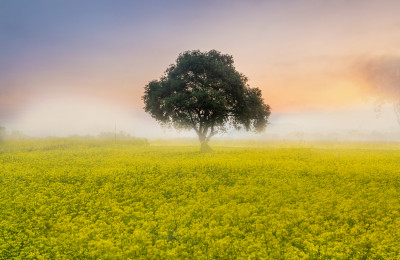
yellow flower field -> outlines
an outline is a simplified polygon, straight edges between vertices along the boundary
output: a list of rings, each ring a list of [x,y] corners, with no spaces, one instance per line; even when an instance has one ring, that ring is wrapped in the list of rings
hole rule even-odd
[[[348,143],[306,144],[254,143],[238,142],[231,144],[220,142],[211,143],[214,153],[198,153],[199,146],[195,143],[182,144],[127,141],[94,141],[60,139],[56,140],[11,141],[0,146],[0,259],[39,259],[237,259],[395,259],[400,257],[400,144],[364,144]]]

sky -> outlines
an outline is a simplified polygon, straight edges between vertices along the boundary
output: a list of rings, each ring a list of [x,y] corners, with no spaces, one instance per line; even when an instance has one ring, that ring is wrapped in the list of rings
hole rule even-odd
[[[323,133],[354,131],[365,132],[400,132],[400,127],[392,106],[399,99],[400,37],[400,1],[345,0],[329,1],[304,0],[264,1],[259,0],[241,1],[152,1],[104,1],[0,0],[0,125],[35,136],[60,136],[93,134],[118,129],[139,137],[156,138],[195,136],[192,132],[184,133],[162,128],[144,111],[142,97],[147,82],[159,78],[180,53],[189,50],[207,51],[213,49],[232,55],[237,70],[248,77],[250,86],[262,89],[264,101],[271,106],[272,113],[266,133],[288,133],[292,132]],[[228,132],[224,137],[247,136],[243,133]]]

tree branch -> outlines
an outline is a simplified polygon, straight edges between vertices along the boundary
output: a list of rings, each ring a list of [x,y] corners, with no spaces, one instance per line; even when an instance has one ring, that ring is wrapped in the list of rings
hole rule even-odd
[[[400,101],[397,102],[393,104],[393,105],[396,116],[399,124],[400,124]]]

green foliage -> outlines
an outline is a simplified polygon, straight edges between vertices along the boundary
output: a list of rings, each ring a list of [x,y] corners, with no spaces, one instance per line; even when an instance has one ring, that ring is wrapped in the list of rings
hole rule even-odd
[[[228,147],[223,142],[213,154],[198,154],[196,146],[138,146],[126,141],[119,142],[66,140],[10,141],[0,148],[0,259],[178,259],[361,259],[397,259],[400,255],[398,243],[400,236],[400,160],[399,145],[369,145],[341,144],[334,149],[321,144],[310,148],[276,144],[250,148]]]
[[[225,131],[227,126],[238,128],[242,126],[248,131],[263,131],[267,125],[270,112],[270,107],[263,102],[261,91],[257,88],[250,88],[247,84],[247,78],[236,70],[233,63],[233,57],[214,50],[208,52],[188,51],[180,54],[175,63],[170,66],[160,80],[151,81],[145,88],[143,99],[145,103],[145,111],[162,124],[182,129],[194,129],[198,135],[201,142],[207,142],[213,136],[221,131]]]

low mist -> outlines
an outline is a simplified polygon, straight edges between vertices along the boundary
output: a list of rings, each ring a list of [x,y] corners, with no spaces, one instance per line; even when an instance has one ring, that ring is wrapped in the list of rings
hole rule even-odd
[[[48,137],[86,137],[90,138],[108,135],[113,137],[116,133],[119,139],[124,139],[123,135],[138,138],[158,139],[185,138],[196,139],[197,137],[194,131],[179,131],[163,128],[140,108],[124,107],[115,104],[93,99],[78,97],[54,97],[39,100],[31,104],[18,116],[3,125],[11,139],[41,138]],[[397,123],[396,117],[391,104],[385,104],[381,106],[380,112],[376,112],[374,101],[357,107],[332,111],[326,110],[304,111],[288,113],[272,113],[270,123],[264,133],[258,134],[235,130],[231,129],[214,137],[213,139],[233,140],[238,139],[264,140],[345,141],[399,141],[400,127]]]

